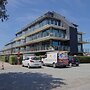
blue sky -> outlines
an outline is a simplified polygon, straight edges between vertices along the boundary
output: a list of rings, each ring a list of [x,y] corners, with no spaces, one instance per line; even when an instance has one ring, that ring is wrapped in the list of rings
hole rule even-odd
[[[42,15],[48,11],[54,11],[58,13],[59,13],[64,16],[70,21],[75,23],[79,25],[79,31],[85,32],[86,33],[83,37],[84,40],[89,40],[90,42],[90,36],[89,38],[90,34],[90,0],[8,0],[8,3],[6,9],[7,7],[7,12],[10,16],[8,20],[5,22],[0,22],[0,50],[4,47],[4,45],[12,39],[15,38],[15,33],[21,29],[22,28],[29,23],[33,21],[38,17]],[[90,45],[84,45],[84,48],[90,49]]]

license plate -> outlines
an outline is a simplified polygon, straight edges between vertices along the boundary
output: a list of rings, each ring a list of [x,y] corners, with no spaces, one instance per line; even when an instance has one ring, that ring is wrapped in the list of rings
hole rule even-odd
[[[33,64],[36,65],[40,65],[38,64]]]

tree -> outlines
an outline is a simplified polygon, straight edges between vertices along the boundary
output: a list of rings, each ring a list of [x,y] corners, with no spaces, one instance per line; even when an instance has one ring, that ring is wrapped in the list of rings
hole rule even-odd
[[[2,22],[3,22],[3,21],[8,19],[8,16],[6,12],[7,12],[6,7],[5,7],[8,2],[6,1],[8,0],[0,0],[0,18]]]

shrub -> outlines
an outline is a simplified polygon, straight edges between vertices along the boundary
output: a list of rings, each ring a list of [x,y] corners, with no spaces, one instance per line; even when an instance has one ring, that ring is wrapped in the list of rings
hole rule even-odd
[[[80,63],[90,63],[90,56],[77,56],[76,58],[78,59]]]
[[[1,55],[0,58],[1,61],[8,62],[13,65],[18,64],[18,63],[21,64],[23,59],[23,55],[20,55],[20,60],[18,61],[17,55],[12,55],[8,56],[4,55]]]
[[[17,60],[15,55],[11,55],[9,58],[9,63],[13,65],[17,64]]]
[[[8,62],[9,60],[9,56],[7,55],[8,56],[4,55],[1,55],[0,58],[1,61]]]
[[[5,56],[3,54],[1,57],[0,55],[0,59],[1,61],[5,61]]]

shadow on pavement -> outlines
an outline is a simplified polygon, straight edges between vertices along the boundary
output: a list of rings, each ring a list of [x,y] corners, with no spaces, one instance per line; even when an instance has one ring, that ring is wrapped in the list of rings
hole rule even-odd
[[[18,73],[6,73],[0,74],[0,90],[50,90],[54,88],[59,87],[62,85],[66,85],[67,84],[63,82],[63,79],[59,78],[54,78],[50,75],[37,73],[29,73],[31,72],[24,73],[20,72]]]

